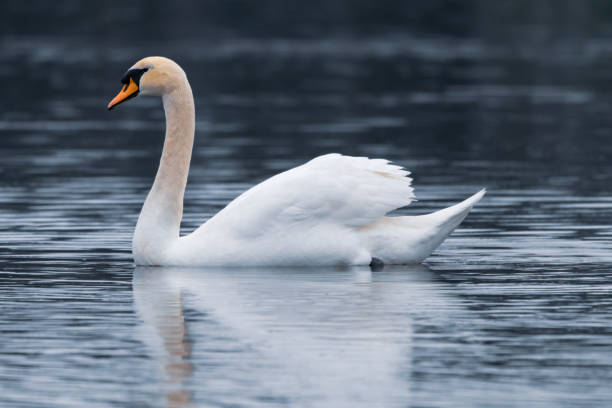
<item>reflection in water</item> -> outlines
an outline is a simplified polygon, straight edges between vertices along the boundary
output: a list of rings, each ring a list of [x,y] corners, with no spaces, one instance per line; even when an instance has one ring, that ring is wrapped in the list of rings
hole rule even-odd
[[[442,304],[446,301],[436,296],[428,281],[430,272],[420,265],[409,272],[371,272],[366,268],[353,268],[345,270],[275,269],[243,269],[137,268],[134,275],[134,299],[145,330],[145,339],[163,369],[166,387],[176,395],[189,398],[189,383],[199,384],[196,392],[206,396],[207,400],[220,404],[237,404],[255,401],[272,401],[303,406],[403,406],[410,400],[411,313],[427,305]],[[189,337],[186,341],[185,308],[194,310],[189,326]]]
[[[160,367],[167,400],[169,407],[178,407],[189,406],[191,401],[191,393],[185,389],[184,383],[189,377],[194,369],[189,361],[191,346],[188,339],[181,297],[181,288],[173,286],[167,279],[166,275],[160,273],[155,269],[137,271],[134,275],[133,282],[134,301],[137,313],[142,320],[143,341],[148,345]]]
[[[142,2],[149,24],[139,24],[143,15],[137,5],[120,14],[98,2],[104,13],[55,6],[27,21],[2,12],[4,34],[13,27],[28,31],[28,36],[2,35],[0,85],[11,102],[0,114],[0,407],[43,407],[238,406],[404,406],[435,407],[479,406],[580,407],[607,406],[612,398],[612,225],[612,160],[610,92],[612,42],[604,35],[609,13],[590,2],[572,2],[572,7],[524,7],[510,19],[491,18],[509,10],[492,2],[466,2],[458,9],[443,2],[404,2],[409,13],[436,33],[413,33],[413,24],[385,25],[380,32],[363,30],[370,17],[387,22],[400,2],[377,2],[378,15],[370,2],[351,2],[351,8],[325,1],[329,14],[302,2],[317,18],[285,21],[302,34],[294,38],[261,23],[262,14],[234,21],[236,5],[212,9],[213,14],[188,12],[192,21],[207,17],[216,24],[197,26],[209,34],[187,35],[165,19],[181,20],[181,9],[170,2]],[[413,171],[418,201],[399,213],[410,215],[435,211],[486,185],[490,192],[461,227],[427,261],[434,272],[409,267],[337,270],[136,270],[134,277],[130,243],[137,217],[159,161],[163,132],[163,112],[157,100],[141,98],[109,117],[105,108],[126,64],[143,55],[170,55],[185,67],[196,95],[197,135],[185,205],[183,233],[190,232],[236,196],[259,181],[320,154],[332,152],[389,158]],[[468,27],[460,37],[432,21],[432,17]],[[108,34],[124,35],[130,29],[138,41],[109,41]],[[287,9],[259,3],[242,11]],[[57,26],[78,34],[78,38],[52,34]],[[225,18],[237,24],[216,33]],[[353,24],[337,17],[350,9]],[[79,24],[56,24],[58,15]],[[160,12],[157,3],[172,7],[172,13]],[[367,4],[368,13],[359,14],[357,3]],[[313,25],[320,17],[337,24]],[[535,21],[520,23],[537,9]],[[156,31],[150,36],[137,35],[141,29]]]

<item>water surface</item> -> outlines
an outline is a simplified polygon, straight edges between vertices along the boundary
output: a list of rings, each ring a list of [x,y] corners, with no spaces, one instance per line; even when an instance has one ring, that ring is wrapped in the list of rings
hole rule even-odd
[[[413,407],[581,407],[606,406],[612,398],[612,290],[611,95],[604,82],[610,81],[609,40],[588,37],[544,47],[536,42],[485,41],[477,36],[380,34],[255,38],[232,33],[218,41],[173,40],[88,43],[75,37],[3,36],[0,83],[11,101],[0,114],[0,311],[0,405],[13,407],[256,406]],[[412,170],[418,202],[398,213],[419,214],[445,207],[487,186],[489,193],[461,226],[422,266],[388,266],[376,273],[368,268],[195,268],[134,268],[129,242],[141,206],[154,175],[162,143],[163,114],[159,100],[138,98],[107,114],[104,107],[119,88],[121,74],[139,57],[150,54],[170,55],[184,65],[196,96],[197,138],[186,197],[183,232],[188,233],[248,187],[280,171],[327,152],[390,158]]]

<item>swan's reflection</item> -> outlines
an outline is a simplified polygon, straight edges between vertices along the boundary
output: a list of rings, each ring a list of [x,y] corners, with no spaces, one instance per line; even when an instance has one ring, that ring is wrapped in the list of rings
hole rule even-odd
[[[153,353],[161,369],[167,402],[169,407],[178,407],[189,406],[191,401],[191,394],[182,384],[191,375],[193,368],[189,360],[191,347],[187,334],[187,329],[183,313],[181,294],[181,288],[173,285],[166,279],[167,275],[153,268],[137,268],[133,280],[134,299],[137,311],[143,322],[144,339]]]
[[[324,270],[264,268],[247,269],[137,268],[134,274],[134,297],[149,346],[162,369],[169,405],[182,406],[190,404],[192,396],[187,389],[200,393],[213,405],[249,405],[254,401],[274,401],[283,405],[318,406],[405,406],[409,398],[409,383],[411,359],[411,310],[432,297],[432,292],[421,289],[431,286],[431,272],[423,266],[372,272],[367,268],[332,269]],[[206,318],[190,320],[188,336],[183,313],[183,305]],[[195,348],[192,354],[190,337]]]

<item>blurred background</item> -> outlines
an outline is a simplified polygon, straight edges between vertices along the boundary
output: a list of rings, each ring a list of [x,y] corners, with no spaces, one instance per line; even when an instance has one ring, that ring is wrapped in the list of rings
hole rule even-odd
[[[4,1],[0,15],[1,57],[0,82],[4,102],[0,118],[0,147],[9,160],[3,167],[3,183],[23,177],[10,158],[30,140],[28,151],[39,156],[65,156],[91,149],[112,148],[111,163],[88,162],[93,168],[79,168],[80,172],[151,175],[156,165],[163,129],[163,115],[159,101],[140,99],[110,114],[103,109],[119,88],[121,75],[140,57],[164,54],[184,66],[194,90],[198,120],[197,155],[205,148],[231,148],[233,157],[251,158],[257,163],[239,164],[254,177],[265,161],[280,160],[286,165],[329,151],[372,156],[386,155],[406,166],[423,157],[428,159],[414,169],[417,183],[428,183],[428,160],[452,173],[463,171],[462,160],[492,161],[484,174],[467,174],[463,181],[492,187],[543,187],[560,184],[597,193],[610,186],[610,80],[612,64],[611,20],[612,6],[608,1],[440,1],[416,2],[337,0],[308,2],[252,1],[184,1],[179,4],[163,1],[83,2],[77,1]],[[73,174],[73,164],[57,159],[55,170]],[[137,157],[125,153],[133,149],[140,151]]]
[[[607,0],[421,1],[370,0],[252,1],[26,1],[4,0],[0,3],[0,306],[0,405],[7,406],[191,406],[417,406],[422,407],[495,406],[582,407],[607,406],[612,398],[612,244],[612,2]],[[422,266],[338,270],[170,271],[135,271],[129,247],[133,229],[160,159],[165,117],[158,98],[136,98],[107,113],[106,106],[119,90],[124,72],[142,57],[161,54],[176,60],[186,71],[196,99],[196,137],[182,229],[189,233],[248,187],[276,173],[328,152],[392,159],[413,172],[417,202],[398,212],[414,214],[438,210],[487,187],[489,192],[460,227]]]

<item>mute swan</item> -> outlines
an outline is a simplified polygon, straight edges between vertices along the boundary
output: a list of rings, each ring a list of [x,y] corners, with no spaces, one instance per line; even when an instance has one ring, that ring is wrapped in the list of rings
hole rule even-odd
[[[193,95],[185,73],[175,61],[162,57],[148,57],[139,61],[127,71],[121,81],[125,86],[108,105],[108,110],[140,94],[162,96],[166,120],[165,140],[157,175],[141,211],[133,236],[132,251],[137,265],[212,266],[283,265],[366,265],[379,262],[397,264],[422,262],[456,228],[485,193],[484,189],[459,204],[427,215],[390,217],[386,213],[411,203],[414,198],[408,171],[385,160],[345,156],[336,153],[320,156],[302,165],[279,174],[249,189],[189,235],[180,237],[179,230],[182,215],[184,190],[186,185],[194,139],[195,117]]]

